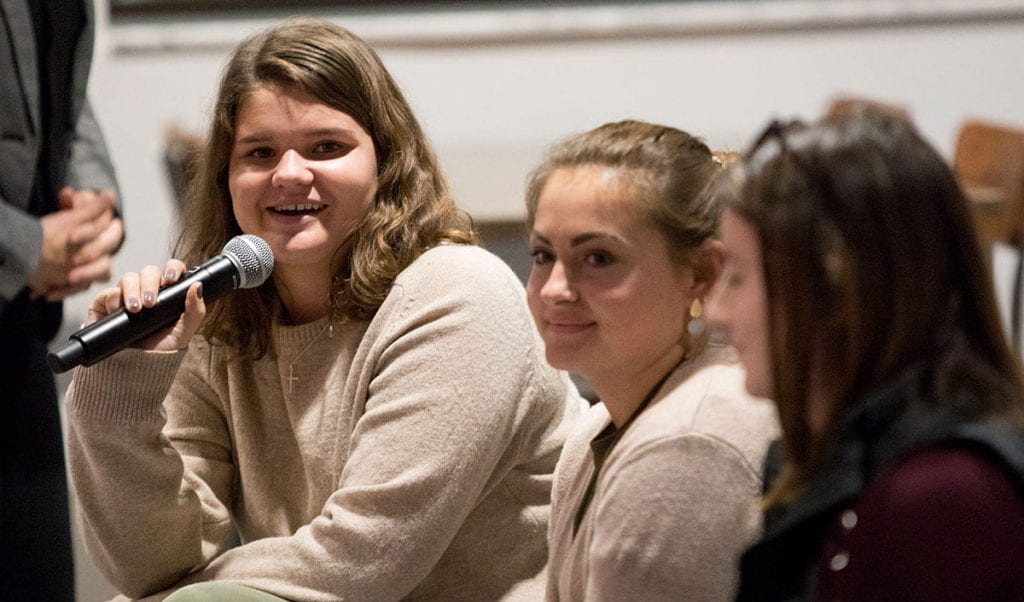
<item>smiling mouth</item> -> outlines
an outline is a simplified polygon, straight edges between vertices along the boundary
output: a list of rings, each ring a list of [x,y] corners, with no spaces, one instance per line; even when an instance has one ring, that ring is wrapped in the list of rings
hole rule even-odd
[[[270,211],[278,215],[293,216],[316,214],[326,208],[326,204],[310,203],[286,205],[275,207],[271,207]]]
[[[547,327],[549,331],[559,333],[574,333],[582,331],[593,325],[593,323],[578,323],[556,322],[548,322]]]

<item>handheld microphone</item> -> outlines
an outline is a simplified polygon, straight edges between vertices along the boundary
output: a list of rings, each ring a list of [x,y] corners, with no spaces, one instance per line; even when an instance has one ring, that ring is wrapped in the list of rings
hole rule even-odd
[[[68,342],[48,355],[47,362],[52,372],[61,373],[80,365],[89,366],[176,322],[184,311],[187,291],[196,282],[202,282],[204,301],[211,302],[239,288],[254,288],[265,282],[273,270],[274,258],[270,246],[256,235],[238,235],[227,242],[221,254],[191,269],[178,281],[160,290],[155,305],[130,314],[123,307],[70,335]]]

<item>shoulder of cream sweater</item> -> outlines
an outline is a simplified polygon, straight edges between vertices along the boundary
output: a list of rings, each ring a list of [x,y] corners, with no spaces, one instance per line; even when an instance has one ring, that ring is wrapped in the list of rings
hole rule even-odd
[[[436,291],[465,290],[477,291],[494,286],[508,287],[522,291],[522,284],[505,262],[485,249],[474,245],[442,244],[427,250],[397,276],[394,285],[412,290]]]
[[[544,365],[542,347],[527,306],[524,288],[512,270],[498,257],[477,246],[446,244],[429,249],[398,275],[392,288],[368,328],[366,336],[371,339],[385,338],[427,317],[442,319],[453,325],[460,325],[464,337],[483,336],[499,340],[508,349],[532,348],[531,364]]]
[[[723,445],[731,448],[748,463],[759,471],[767,446],[779,436],[779,425],[775,406],[771,401],[750,396],[744,388],[745,374],[741,366],[731,360],[731,356],[725,350],[724,354],[705,362],[681,382],[673,378],[668,383],[675,386],[657,402],[640,415],[620,443],[624,452],[662,440],[691,436],[698,436],[718,441]]]
[[[549,394],[560,390],[563,398],[565,386],[544,360],[543,347],[532,321],[526,302],[525,291],[519,279],[501,259],[478,246],[445,244],[427,250],[398,275],[391,290],[367,328],[362,345],[382,352],[394,342],[395,338],[419,329],[428,322],[444,323],[446,327],[434,329],[433,334],[446,333],[447,345],[477,347],[477,353],[493,354],[495,362],[480,364],[491,370],[485,378],[521,378],[528,373],[531,381]],[[414,353],[437,354],[439,349],[422,344]]]

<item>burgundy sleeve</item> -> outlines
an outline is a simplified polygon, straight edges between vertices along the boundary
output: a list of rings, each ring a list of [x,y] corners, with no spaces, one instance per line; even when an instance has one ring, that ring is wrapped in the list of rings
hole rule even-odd
[[[904,602],[916,600],[1024,600],[1024,498],[1009,477],[980,453],[961,447],[944,447],[913,455],[873,482],[855,504],[839,513],[823,548],[819,576],[819,600],[897,600]]]

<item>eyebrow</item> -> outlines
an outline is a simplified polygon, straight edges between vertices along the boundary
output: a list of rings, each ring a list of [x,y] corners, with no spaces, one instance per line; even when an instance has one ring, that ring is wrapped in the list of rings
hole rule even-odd
[[[309,138],[314,138],[328,136],[337,136],[354,138],[355,134],[352,130],[345,128],[322,128],[311,130],[305,130],[298,132],[299,135]],[[243,144],[265,142],[272,139],[274,136],[268,133],[258,131],[236,139],[235,144]]]
[[[575,247],[594,240],[607,239],[613,240],[619,242],[623,242],[618,237],[610,234],[599,232],[584,232],[573,237],[570,241],[571,246]],[[549,239],[535,230],[531,234],[545,244],[550,245],[551,243]]]

